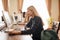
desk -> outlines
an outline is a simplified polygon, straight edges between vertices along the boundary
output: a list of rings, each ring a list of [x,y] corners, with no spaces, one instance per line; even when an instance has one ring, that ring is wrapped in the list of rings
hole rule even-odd
[[[7,40],[8,38],[8,33],[6,33],[4,32],[6,24],[5,26],[5,24],[3,20],[1,23],[0,21],[0,40]],[[1,20],[1,19],[0,18],[0,20]]]
[[[16,35],[12,36],[9,36],[8,40],[32,40],[31,36],[29,35]]]
[[[12,35],[14,36],[10,36],[9,35],[8,40],[32,40],[31,36],[29,35]],[[26,26],[22,25],[18,24],[20,25],[16,25],[18,26],[17,29],[20,28],[20,30],[24,30],[24,27]],[[15,27],[16,29],[16,26]],[[14,28],[14,27],[13,26],[13,28]]]
[[[0,31],[0,40],[8,40],[8,33],[4,33],[4,31]]]

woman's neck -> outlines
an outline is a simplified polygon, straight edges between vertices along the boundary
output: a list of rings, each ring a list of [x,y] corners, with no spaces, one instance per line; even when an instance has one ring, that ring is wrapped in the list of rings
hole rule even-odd
[[[34,15],[30,16],[33,18],[34,18]]]

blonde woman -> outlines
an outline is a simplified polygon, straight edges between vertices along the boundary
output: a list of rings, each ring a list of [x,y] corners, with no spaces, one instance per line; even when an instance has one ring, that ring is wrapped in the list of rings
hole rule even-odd
[[[27,12],[29,11],[33,12],[32,15],[35,16],[39,16],[39,15],[35,8],[33,7],[35,6],[31,6],[27,8],[27,11],[25,17],[26,15],[26,20],[24,21],[28,22],[30,17],[32,16],[28,16],[32,14]]]
[[[27,8],[27,14],[30,19],[26,26],[27,27],[31,29],[29,29],[24,31],[20,31],[19,32],[17,31],[13,31],[9,33],[11,34],[32,34],[33,36],[32,35],[33,40],[41,40],[41,36],[40,38],[41,34],[42,29],[43,31],[43,25],[42,20],[39,16],[36,10],[33,6],[31,6]]]

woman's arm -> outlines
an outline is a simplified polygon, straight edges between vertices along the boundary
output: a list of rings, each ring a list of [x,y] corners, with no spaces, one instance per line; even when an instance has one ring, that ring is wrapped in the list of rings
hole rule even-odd
[[[21,31],[17,31],[16,30],[12,31],[7,32],[11,35],[17,35],[21,34]]]

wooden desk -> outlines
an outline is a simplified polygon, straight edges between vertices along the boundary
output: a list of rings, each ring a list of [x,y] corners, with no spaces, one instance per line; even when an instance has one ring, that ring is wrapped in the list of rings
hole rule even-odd
[[[9,35],[8,40],[32,40],[31,36],[29,35],[12,35],[14,36],[10,36]],[[18,26],[17,29],[20,28],[20,30],[24,30],[25,25],[19,25],[21,24],[17,25]]]
[[[29,35],[16,35],[12,36],[9,36],[8,40],[32,40],[31,36]]]

